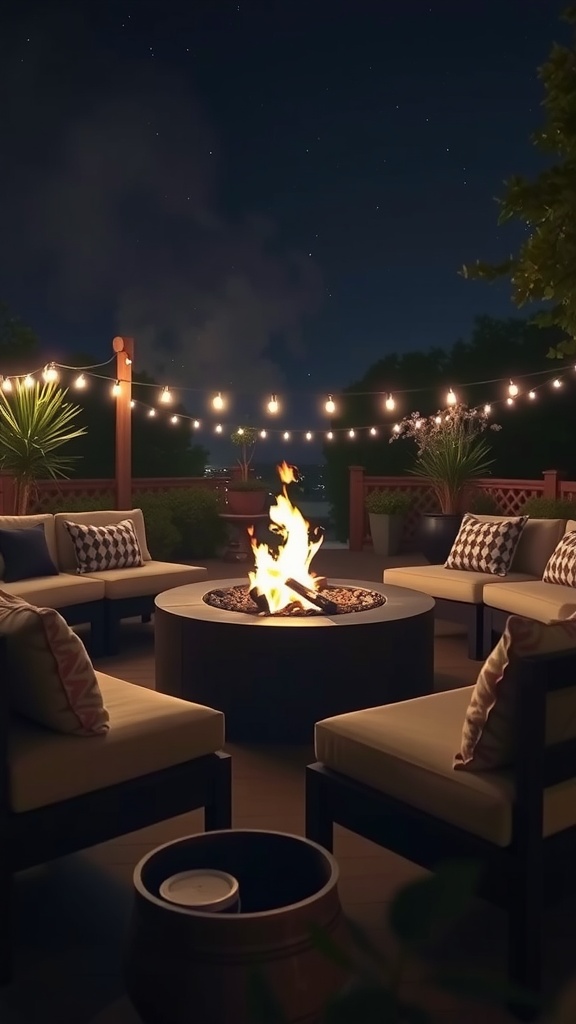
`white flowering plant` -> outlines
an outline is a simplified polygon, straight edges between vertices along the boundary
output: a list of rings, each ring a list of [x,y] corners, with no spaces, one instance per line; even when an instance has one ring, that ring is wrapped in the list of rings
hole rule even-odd
[[[501,430],[500,425],[490,422],[488,413],[483,409],[470,408],[464,404],[459,404],[424,418],[417,412],[411,414],[394,427],[391,443],[403,437],[414,440],[417,452],[415,465],[409,472],[426,480],[436,494],[442,514],[457,514],[462,513],[472,482],[488,474],[493,461],[490,457],[490,446],[484,435],[489,430]]]

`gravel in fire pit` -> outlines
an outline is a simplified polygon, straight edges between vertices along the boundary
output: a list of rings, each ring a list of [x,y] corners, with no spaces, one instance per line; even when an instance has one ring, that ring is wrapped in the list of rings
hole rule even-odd
[[[385,596],[375,591],[349,587],[337,587],[327,586],[317,592],[337,605],[337,610],[334,614],[344,614],[368,611],[383,606],[386,601]],[[255,615],[262,615],[251,598],[248,585],[244,585],[223,589],[215,589],[207,593],[203,599],[208,605],[224,610]],[[274,617],[307,617],[325,614],[319,610],[305,609],[297,600],[279,612],[272,613]]]

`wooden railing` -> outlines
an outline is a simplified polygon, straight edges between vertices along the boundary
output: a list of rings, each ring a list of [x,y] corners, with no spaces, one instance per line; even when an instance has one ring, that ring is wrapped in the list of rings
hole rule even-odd
[[[399,490],[410,494],[413,502],[405,521],[402,547],[410,547],[417,531],[420,518],[423,513],[438,511],[437,501],[431,488],[417,478],[404,476],[367,476],[363,467],[351,466],[350,471],[350,487],[349,494],[350,506],[349,549],[355,551],[362,550],[369,537],[368,517],[365,508],[366,496],[375,489]],[[471,499],[480,494],[488,495],[494,502],[499,515],[517,515],[527,499],[533,497],[560,498],[574,501],[576,510],[576,481],[564,481],[556,470],[549,470],[544,472],[540,480],[486,478],[477,481]]]
[[[89,499],[110,496],[111,507],[116,507],[116,481],[112,478],[106,479],[44,480],[36,482],[28,512],[35,513],[51,510],[56,504],[60,505],[67,499]],[[195,477],[137,478],[132,479],[132,505],[137,504],[138,494],[145,492],[161,492],[192,488],[202,488],[216,492],[224,502],[229,476]],[[0,474],[0,514],[14,514],[14,493],[13,478]]]

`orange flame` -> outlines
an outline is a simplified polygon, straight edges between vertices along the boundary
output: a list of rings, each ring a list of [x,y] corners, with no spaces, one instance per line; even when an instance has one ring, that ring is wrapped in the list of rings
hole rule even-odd
[[[255,565],[254,570],[249,572],[250,587],[265,595],[271,612],[280,611],[292,602],[297,602],[307,609],[315,607],[304,599],[298,596],[285,585],[287,579],[293,579],[311,590],[316,589],[316,578],[308,571],[312,560],[322,543],[324,537],[310,538],[310,525],[290,500],[286,486],[298,480],[297,469],[283,461],[277,468],[283,487],[269,511],[272,532],[278,534],[282,540],[276,552],[270,550],[267,544],[258,542],[250,529]]]

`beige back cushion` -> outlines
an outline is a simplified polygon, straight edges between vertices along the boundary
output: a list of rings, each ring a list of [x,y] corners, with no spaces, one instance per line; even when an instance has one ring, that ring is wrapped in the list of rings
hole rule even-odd
[[[15,516],[0,516],[0,529],[12,530],[17,529],[24,529],[36,527],[40,523],[44,523],[45,538],[50,555],[55,564],[58,565],[58,556],[56,540],[54,516],[51,514],[39,514],[35,515]],[[4,560],[0,554],[0,579],[4,579]]]
[[[116,510],[106,511],[58,513],[55,517],[55,528],[58,553],[58,560],[61,570],[67,572],[74,572],[77,567],[77,562],[73,540],[64,525],[65,520],[84,525],[103,526],[112,525],[127,519],[133,520],[136,533],[144,561],[152,560],[147,546],[144,520],[141,508],[131,510]]]
[[[511,566],[511,572],[525,573],[541,579],[546,565],[566,529],[566,521],[562,519],[547,519],[529,518],[521,535]],[[474,515],[479,521],[503,521],[517,517],[506,516]]]
[[[566,527],[565,532],[567,533],[576,530],[576,520],[569,519],[566,523]]]

